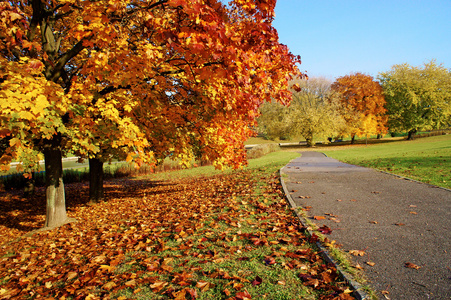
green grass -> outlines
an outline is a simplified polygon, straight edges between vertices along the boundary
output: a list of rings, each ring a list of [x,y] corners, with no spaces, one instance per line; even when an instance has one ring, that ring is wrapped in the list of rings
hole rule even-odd
[[[182,178],[198,176],[209,176],[221,174],[225,173],[226,174],[234,171],[230,169],[222,170],[224,171],[214,169],[214,166],[202,166],[204,167],[199,167],[168,172],[152,174],[145,176],[153,180],[165,180],[177,178],[181,179]],[[247,165],[242,169],[253,169],[269,167],[274,166],[282,166],[287,163],[291,160],[299,156],[299,153],[278,151],[279,152],[273,152],[259,158],[249,160]]]
[[[378,169],[391,173],[403,176],[416,180],[446,188],[451,188],[451,135],[443,135],[439,136],[431,137],[417,139],[413,141],[401,141],[375,145],[368,145],[368,147],[342,148],[330,149],[324,153],[331,157],[347,163]]]

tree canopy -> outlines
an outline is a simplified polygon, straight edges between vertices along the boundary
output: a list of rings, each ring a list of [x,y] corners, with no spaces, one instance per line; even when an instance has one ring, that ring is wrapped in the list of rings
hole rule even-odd
[[[450,70],[432,60],[421,67],[414,67],[407,64],[394,65],[390,71],[380,73],[379,78],[384,89],[385,97],[387,101],[388,117],[389,115],[388,123],[390,130],[394,132],[401,131],[410,133],[408,139],[412,139],[417,131],[422,130],[438,129],[442,127],[448,128],[451,124],[451,74]]]
[[[348,133],[352,136],[353,142],[355,136],[374,134],[378,134],[386,132],[386,115],[385,100],[383,90],[380,84],[374,80],[372,76],[360,73],[355,73],[337,78],[332,85],[332,90],[338,93],[345,111],[344,117],[347,123]]]
[[[46,226],[59,225],[65,218],[63,179],[59,176],[61,157],[69,151],[86,158],[125,158],[138,164],[156,162],[169,156],[188,162],[195,156],[210,160],[219,168],[228,165],[237,167],[245,163],[244,140],[251,135],[259,107],[264,101],[273,99],[285,104],[292,98],[287,83],[294,76],[300,75],[296,65],[301,58],[291,54],[286,46],[279,43],[277,32],[272,26],[275,1],[235,0],[226,5],[219,0],[99,1],[78,0],[50,1],[32,0],[28,2],[12,1],[0,3],[0,84],[1,90],[0,137],[10,142],[0,159],[1,164],[7,168],[12,159],[21,161],[25,170],[33,169],[43,152],[46,161],[47,189],[47,207],[52,212],[47,215]],[[62,212],[60,216],[52,218],[56,211]]]
[[[344,122],[342,117],[340,104],[332,94],[330,89],[331,81],[321,77],[313,77],[308,79],[300,79],[292,81],[291,84],[300,87],[297,91],[292,89],[293,99],[289,107],[285,107],[275,102],[265,104],[261,110],[262,115],[259,119],[259,127],[270,139],[286,137],[297,137],[301,136],[305,138],[309,146],[314,146],[314,138],[325,140],[329,137],[335,136],[343,130]]]

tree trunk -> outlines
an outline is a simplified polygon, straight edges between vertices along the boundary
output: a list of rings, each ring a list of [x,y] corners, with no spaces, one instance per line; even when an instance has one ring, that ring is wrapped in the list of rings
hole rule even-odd
[[[25,185],[24,190],[24,196],[26,197],[30,197],[34,195],[35,189],[35,172],[32,172],[32,177],[28,179]]]
[[[60,148],[60,144],[61,140],[60,137],[55,137],[44,146],[45,169],[46,185],[46,216],[45,227],[57,227],[67,223],[68,219],[66,213],[65,198],[65,194],[63,180],[62,157],[62,152]]]
[[[306,138],[307,146],[309,147],[313,147],[315,146],[313,138],[309,137],[310,138]]]
[[[103,181],[103,161],[97,158],[90,158],[89,161],[90,182],[89,197],[90,202],[98,202],[104,198]]]
[[[351,142],[351,144],[355,144],[355,135],[352,135]]]
[[[408,137],[407,140],[414,140],[415,135],[417,131],[416,129],[412,129],[414,130],[410,130],[408,133]]]

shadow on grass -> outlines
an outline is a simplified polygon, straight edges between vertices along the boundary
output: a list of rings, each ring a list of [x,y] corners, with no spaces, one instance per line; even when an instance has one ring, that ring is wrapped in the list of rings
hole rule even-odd
[[[46,206],[45,187],[37,187],[33,195],[26,197],[22,190],[0,191],[0,245],[29,232],[43,227],[45,222]],[[105,180],[104,185],[105,199],[102,201],[109,201],[110,199],[130,197],[143,197],[145,188],[153,187],[159,187],[153,190],[147,195],[156,194],[169,194],[176,190],[170,187],[175,185],[168,182],[144,179],[124,178]],[[65,184],[66,206],[68,215],[78,207],[90,205],[89,200],[89,182]]]

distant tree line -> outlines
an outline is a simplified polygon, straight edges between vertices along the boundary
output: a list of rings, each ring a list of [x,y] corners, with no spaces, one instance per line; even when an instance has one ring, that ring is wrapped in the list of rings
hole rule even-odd
[[[334,82],[322,77],[317,77],[293,81],[291,85],[300,87],[300,91],[292,90],[293,98],[291,105],[287,107],[275,102],[267,102],[260,109],[261,115],[258,120],[259,130],[269,139],[275,140],[290,139],[303,136],[309,146],[313,146],[317,140],[327,142],[333,139],[351,138],[353,144],[356,137],[367,137],[374,134],[379,137],[387,133],[408,133],[408,139],[413,139],[416,133],[420,131],[448,128],[451,126],[451,71],[433,60],[420,67],[414,67],[407,64],[395,65],[387,72],[380,73],[377,79],[361,73],[354,73],[337,78]]]

